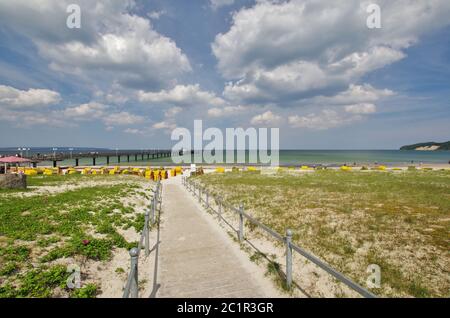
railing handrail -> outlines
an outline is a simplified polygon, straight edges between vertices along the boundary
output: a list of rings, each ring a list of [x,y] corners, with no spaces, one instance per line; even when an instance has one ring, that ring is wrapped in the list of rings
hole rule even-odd
[[[150,254],[149,237],[149,226],[150,220],[153,224],[155,221],[155,213],[157,206],[158,202],[161,202],[161,184],[158,179],[151,202],[150,211],[151,209],[151,221],[150,218],[150,214],[148,210],[145,213],[145,220],[144,227],[141,233],[137,248],[135,247],[129,251],[131,259],[131,264],[130,271],[128,275],[122,298],[126,298],[130,297],[137,298],[138,296],[138,264],[140,253],[144,245],[146,257]]]
[[[376,298],[377,296],[333,268],[328,264],[304,249],[289,241],[286,248],[293,250],[315,264],[334,277],[361,295],[367,298]],[[288,241],[286,236],[283,236],[262,223],[254,217],[245,212],[241,204],[242,209],[238,208],[226,203],[220,198],[215,197],[214,195],[208,194],[223,206],[228,206],[230,210],[237,214],[239,214],[249,220],[250,222],[259,227],[274,238],[285,243]],[[197,194],[195,190],[196,187],[206,189],[202,187],[194,182],[185,178],[184,183],[185,187],[192,186],[194,187],[193,192],[194,197]],[[217,214],[220,214],[216,211],[208,204],[207,207]],[[236,231],[232,225],[229,222],[225,222],[232,228]],[[286,273],[287,279],[293,273]],[[222,220],[226,221],[221,214],[220,216]],[[241,242],[242,235],[241,233],[239,236]],[[202,198],[199,198],[201,203]]]

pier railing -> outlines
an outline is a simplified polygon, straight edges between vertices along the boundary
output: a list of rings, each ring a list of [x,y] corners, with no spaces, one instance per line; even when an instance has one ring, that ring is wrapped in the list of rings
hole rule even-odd
[[[138,266],[140,253],[143,248],[145,251],[145,256],[148,256],[150,253],[150,240],[149,238],[150,224],[154,225],[157,221],[157,212],[158,214],[158,219],[161,208],[162,198],[161,196],[162,190],[161,182],[158,181],[155,188],[154,193],[149,209],[146,210],[145,215],[145,220],[144,227],[141,234],[138,246],[133,248],[129,251],[131,267],[129,272],[123,294],[123,298],[139,298],[139,289],[138,282],[139,284]]]
[[[245,219],[255,226],[260,228],[267,234],[276,240],[281,242],[285,245],[286,253],[285,265],[286,271],[285,273],[286,285],[290,289],[293,284],[293,251],[304,257],[347,286],[362,296],[368,298],[377,298],[374,294],[333,268],[328,264],[304,249],[296,245],[292,241],[293,232],[288,228],[284,236],[265,225],[252,216],[245,212],[243,203],[236,207],[232,206],[224,202],[222,198],[212,195],[206,188],[186,177],[182,177],[182,183],[193,195],[198,197],[199,203],[204,203],[207,211],[211,211],[218,216],[221,221],[228,225],[231,229],[237,233],[237,237],[240,243],[243,243],[245,239],[244,234],[244,221]],[[226,208],[238,216],[239,222],[239,228],[235,229],[231,223],[223,217],[223,213]],[[213,199],[217,204],[216,210],[210,203]]]

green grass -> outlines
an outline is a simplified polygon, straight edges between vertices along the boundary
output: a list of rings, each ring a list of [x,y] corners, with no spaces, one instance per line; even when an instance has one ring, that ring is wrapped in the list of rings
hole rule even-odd
[[[49,195],[36,195],[26,196],[16,195],[17,192],[1,192],[0,200],[0,297],[51,297],[55,288],[66,281],[67,275],[58,264],[47,269],[49,263],[64,257],[80,257],[100,261],[107,261],[111,258],[113,248],[129,249],[137,245],[137,242],[129,242],[116,230],[133,227],[140,232],[144,225],[144,216],[140,214],[134,215],[134,208],[122,204],[118,198],[139,193],[139,186],[126,180],[122,183],[109,185],[83,187],[78,189]],[[57,186],[83,180],[87,176],[71,175],[69,176],[38,176],[29,178],[29,184],[38,187],[48,185]],[[73,297],[94,297],[99,291],[96,285],[88,285],[75,292],[65,290]]]
[[[347,172],[324,170],[312,173],[264,175],[243,173],[207,174],[197,178],[216,193],[222,193],[226,201],[236,206],[243,202],[246,210],[255,216],[265,224],[282,234],[289,228],[294,231],[294,242],[308,249],[363,285],[365,284],[367,266],[374,261],[369,252],[372,248],[376,248],[378,255],[376,259],[382,270],[382,288],[373,291],[382,295],[425,297],[430,296],[449,297],[448,273],[444,269],[450,267],[448,250],[450,222],[450,173],[446,171],[368,172],[363,171]]]
[[[78,183],[86,181],[90,181],[94,179],[97,180],[104,180],[114,178],[114,176],[104,175],[91,175],[74,174],[70,175],[61,175],[43,176],[45,175],[29,176],[27,178],[27,186],[36,186],[55,185],[63,183]]]
[[[74,298],[95,298],[95,297],[98,292],[98,286],[95,284],[87,284],[87,285],[79,289],[77,289],[72,293],[71,297]]]

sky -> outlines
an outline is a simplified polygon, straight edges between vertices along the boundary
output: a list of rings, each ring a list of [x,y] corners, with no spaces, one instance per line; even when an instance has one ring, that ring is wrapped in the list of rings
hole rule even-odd
[[[169,137],[177,126],[192,129],[195,118],[203,120],[203,128],[271,127],[280,128],[280,148],[285,149],[396,149],[405,144],[429,141],[448,141],[450,135],[450,0],[334,0],[255,0],[127,0],[83,1],[69,0],[0,0],[0,147],[47,147],[171,148],[176,142]],[[81,28],[67,28],[67,8],[71,3],[80,6]],[[375,2],[380,8],[381,28],[368,28],[366,21],[371,14],[366,8]]]

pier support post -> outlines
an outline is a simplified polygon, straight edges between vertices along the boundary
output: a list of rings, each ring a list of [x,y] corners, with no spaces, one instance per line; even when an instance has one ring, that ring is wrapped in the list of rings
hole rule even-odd
[[[77,157],[75,160],[75,166],[79,166],[79,160]]]
[[[97,165],[96,164],[96,158],[95,157],[91,158],[93,159],[93,166]]]
[[[127,162],[130,162],[130,155],[127,155]]]
[[[292,232],[289,228],[286,232],[286,284],[288,288],[291,288],[292,284],[292,245],[291,247],[292,241]]]
[[[243,214],[244,212],[244,208],[243,204],[240,204],[239,209],[239,233],[238,238],[240,243],[242,243],[244,239],[244,218]]]
[[[57,166],[57,161],[54,160],[53,163],[53,167],[56,168]]]
[[[138,161],[137,156],[137,154],[135,154],[135,161]]]
[[[120,154],[118,157],[118,163],[122,162],[121,161]]]
[[[110,162],[110,157],[108,156],[106,157],[107,163],[108,166]]]

